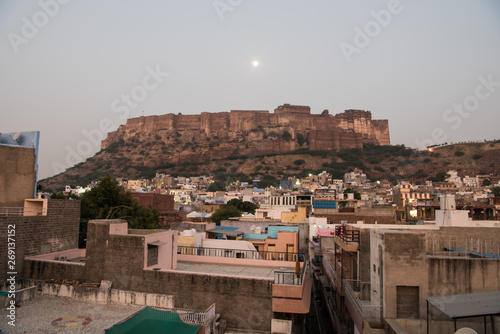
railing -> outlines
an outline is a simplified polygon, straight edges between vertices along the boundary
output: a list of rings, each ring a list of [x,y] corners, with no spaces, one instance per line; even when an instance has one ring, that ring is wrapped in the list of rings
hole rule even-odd
[[[304,262],[300,273],[295,272],[277,271],[274,272],[274,284],[291,285],[302,285],[302,284],[306,270],[305,271],[307,264],[308,263]]]
[[[341,226],[336,226],[335,231],[335,236],[339,237],[342,241],[348,242],[359,243],[360,236],[359,231],[360,230],[353,230],[343,229],[343,231]]]
[[[46,215],[47,209],[45,208],[35,208],[13,207],[0,207],[0,216],[39,216]]]
[[[377,321],[380,319],[381,305],[371,303],[371,282],[361,282],[357,280],[352,280],[344,279],[344,286],[345,292],[359,314],[365,319],[371,321]]]
[[[183,322],[191,324],[207,325],[214,316],[215,318],[215,302],[204,312],[199,312],[191,310],[181,309],[175,309],[175,311]]]
[[[229,249],[209,248],[201,247],[181,246],[177,246],[177,253],[183,255],[209,256],[213,257],[236,258],[248,259],[265,260],[288,261],[304,261],[304,255],[299,253],[278,252],[266,251],[241,250],[237,249]]]

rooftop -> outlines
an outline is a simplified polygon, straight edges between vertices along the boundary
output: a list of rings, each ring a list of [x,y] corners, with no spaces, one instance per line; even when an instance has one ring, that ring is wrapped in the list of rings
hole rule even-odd
[[[178,261],[177,266],[177,271],[196,273],[211,274],[219,276],[222,275],[262,279],[268,278],[274,280],[274,272],[279,271],[281,272],[288,271],[292,273],[295,271],[295,267],[271,267],[261,266],[239,265],[235,265],[215,263],[187,262]]]

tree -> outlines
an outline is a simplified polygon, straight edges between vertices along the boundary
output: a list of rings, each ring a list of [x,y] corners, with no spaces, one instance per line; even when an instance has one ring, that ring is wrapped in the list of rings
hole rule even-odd
[[[258,207],[257,205],[251,202],[245,201],[240,200],[235,198],[228,201],[226,205],[230,205],[235,207],[242,211],[243,212],[247,212],[253,214],[255,213],[255,211]]]
[[[290,141],[292,139],[292,135],[286,130],[283,132],[282,139],[286,141]]]
[[[50,198],[51,199],[67,199],[67,198],[62,191],[56,192],[55,191],[51,193]]]
[[[347,194],[350,193],[354,193],[354,199],[359,200],[361,200],[361,194],[357,192],[357,191],[352,188],[348,188],[344,190],[344,194],[347,198]]]
[[[491,180],[488,178],[487,178],[483,180],[483,186],[490,186],[491,184]]]
[[[496,195],[497,197],[500,196],[500,187],[494,187],[491,189],[495,197]]]
[[[80,240],[80,247],[84,247],[87,230],[87,225],[89,220],[98,219],[125,219],[129,224],[129,228],[142,229],[153,229],[157,227],[160,215],[158,210],[150,206],[147,208],[140,206],[136,200],[132,198],[130,192],[124,192],[117,182],[108,175],[99,180],[98,184],[89,191],[83,194],[81,198]]]
[[[226,189],[226,184],[222,181],[215,181],[208,186],[207,190],[211,192],[221,191],[225,191]]]
[[[224,205],[213,213],[211,217],[212,221],[219,225],[221,221],[232,217],[241,217],[241,216],[243,212],[234,206],[230,205]]]

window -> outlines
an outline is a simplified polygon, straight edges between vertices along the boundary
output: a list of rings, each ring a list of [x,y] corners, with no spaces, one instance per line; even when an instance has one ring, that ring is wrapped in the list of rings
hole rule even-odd
[[[148,267],[151,266],[158,264],[158,246],[148,244],[147,257],[147,265]]]

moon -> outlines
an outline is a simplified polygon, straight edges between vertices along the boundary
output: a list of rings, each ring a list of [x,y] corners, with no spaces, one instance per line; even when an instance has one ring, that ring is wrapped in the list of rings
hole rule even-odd
[[[253,60],[252,63],[253,68],[254,67],[258,67],[259,65],[259,61],[257,60]]]

